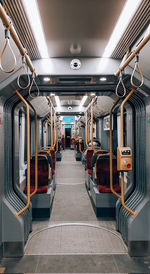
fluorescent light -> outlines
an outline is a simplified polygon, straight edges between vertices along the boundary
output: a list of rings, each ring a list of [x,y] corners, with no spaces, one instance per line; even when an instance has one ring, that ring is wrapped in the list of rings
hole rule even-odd
[[[25,10],[27,17],[31,26],[31,28],[33,32],[37,45],[42,58],[49,58],[48,50],[47,47],[42,24],[39,10],[37,2],[37,0],[22,0],[23,6]]]
[[[125,31],[130,21],[134,15],[136,11],[142,0],[127,0],[122,11],[120,16],[115,27],[108,43],[103,54],[103,57],[110,57],[118,43],[121,37]]]
[[[102,81],[106,81],[108,79],[106,77],[102,77],[98,80]]]
[[[50,81],[50,77],[45,77],[42,79],[46,82],[49,82]]]
[[[80,106],[81,108],[84,104],[88,96],[86,95],[85,97],[84,95],[81,101]]]
[[[55,96],[55,98],[57,106],[58,107],[60,108],[61,106],[59,96]]]

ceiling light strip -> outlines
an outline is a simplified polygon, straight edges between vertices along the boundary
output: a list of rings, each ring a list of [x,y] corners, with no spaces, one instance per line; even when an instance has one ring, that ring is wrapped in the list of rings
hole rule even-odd
[[[137,17],[137,12],[135,15],[133,19],[132,18],[132,22],[122,37],[120,42],[118,44],[117,48],[119,47],[118,53],[122,53],[120,52],[124,51],[124,54],[133,42],[134,40],[135,42],[135,36],[136,38],[139,34],[141,29],[143,29],[145,24],[148,22],[149,18],[149,16],[147,15],[145,10],[140,10],[139,16],[137,20],[135,22],[135,20]],[[122,45],[121,41],[122,41],[123,38],[125,41],[126,42]],[[144,7],[144,8],[148,9],[148,7],[146,7],[146,3]],[[133,26],[132,24],[133,22]]]
[[[55,100],[58,108],[59,107],[60,109],[61,105],[60,101],[59,96],[55,96]]]
[[[85,97],[84,95],[81,101],[80,106],[81,108],[83,106],[85,102],[88,97],[86,94]]]
[[[117,45],[119,41],[126,29],[135,13],[139,6],[142,0],[127,0],[125,5],[123,9],[115,27],[107,45],[103,54],[103,57],[110,57]]]
[[[3,6],[9,16],[12,20],[14,22],[16,31],[19,38],[22,42],[24,47],[26,48],[29,55],[30,55],[31,59],[38,59],[41,57],[39,51],[37,47],[36,42],[33,35],[27,19],[21,2],[19,1],[11,1],[11,6],[9,0],[3,0]],[[20,17],[23,20],[19,20]]]
[[[45,38],[44,36],[44,32],[41,19],[39,10],[38,5],[36,0],[22,0],[23,6],[24,8],[33,32],[39,50],[42,58],[49,58],[48,51]]]
[[[121,38],[117,46],[113,52],[111,56],[113,58],[121,59],[127,50],[134,42],[147,24],[149,20],[149,0],[145,1],[142,1],[142,2],[134,16],[131,21],[124,34]]]

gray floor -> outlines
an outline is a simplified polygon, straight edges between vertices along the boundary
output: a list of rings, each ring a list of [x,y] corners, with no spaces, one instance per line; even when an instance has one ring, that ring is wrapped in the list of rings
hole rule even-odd
[[[56,179],[57,187],[54,199],[53,208],[50,220],[33,222],[33,230],[27,243],[25,251],[25,256],[22,258],[11,259],[3,258],[0,262],[0,272],[2,267],[5,267],[5,273],[24,273],[28,274],[35,273],[79,273],[95,273],[120,273],[124,274],[131,273],[150,273],[150,258],[130,258],[128,254],[125,246],[119,234],[115,235],[110,232],[116,233],[115,228],[115,222],[111,220],[97,219],[94,212],[88,195],[85,188],[84,181],[84,169],[81,162],[75,162],[74,152],[69,150],[63,151],[63,157],[62,162],[57,162],[56,175]],[[103,226],[103,227],[112,231],[108,231],[105,230],[86,226],[89,225]],[[47,229],[41,232],[42,229]]]
[[[115,222],[113,221],[98,220],[95,215],[89,197],[85,188],[85,174],[83,165],[79,162],[75,161],[74,151],[67,150],[63,152],[62,161],[57,163],[56,174],[56,194],[55,194],[52,212],[50,220],[44,222],[33,222],[33,231],[30,237],[42,228],[57,224],[64,224],[69,223],[69,226],[62,226],[45,230],[35,235],[32,239],[28,241],[25,254],[28,255],[54,255],[62,254],[60,255],[73,254],[123,254],[128,253],[122,240],[110,232],[92,227],[85,226],[86,225],[97,225],[115,231]],[[74,226],[74,223],[79,223],[79,226]],[[85,225],[80,225],[82,223]]]

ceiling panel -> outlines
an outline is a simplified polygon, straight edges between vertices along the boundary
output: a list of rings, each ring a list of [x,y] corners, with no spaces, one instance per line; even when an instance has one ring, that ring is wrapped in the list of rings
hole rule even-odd
[[[62,0],[37,0],[39,8],[43,26],[48,47],[50,57],[62,57],[75,55],[75,53],[72,54],[72,48],[78,51],[78,56],[101,56],[107,43],[110,36],[120,14],[125,2],[125,0],[84,0]]]
[[[40,97],[37,97],[33,99],[32,100],[31,102],[33,106],[36,110],[38,115],[42,117],[43,117],[49,113],[50,111],[50,105],[49,107],[48,102],[46,98],[47,97],[42,96],[38,96]]]
[[[97,100],[97,102],[94,106],[94,112],[96,116],[104,115],[110,112],[111,109],[114,103],[114,101],[111,97],[107,96],[99,96]]]
[[[105,114],[109,113],[114,101],[111,97],[107,96],[99,96],[97,102],[94,106],[94,112],[95,116],[105,115]],[[36,110],[38,115],[41,117],[43,117],[47,115],[50,111],[50,107],[48,104],[47,98],[43,96],[39,96],[31,101],[32,104]],[[72,107],[75,106],[79,106],[82,98],[82,96],[74,96],[74,98],[68,100],[68,97],[64,96],[59,96],[61,104],[61,106],[66,106],[66,112],[68,112],[67,106],[71,105]],[[89,106],[87,105],[91,102],[92,98],[93,97],[89,96],[86,101],[84,105],[84,107]],[[55,107],[56,107],[56,103],[54,98],[53,97],[53,102]],[[70,97],[72,97],[71,95]],[[64,108],[63,109],[64,111]]]

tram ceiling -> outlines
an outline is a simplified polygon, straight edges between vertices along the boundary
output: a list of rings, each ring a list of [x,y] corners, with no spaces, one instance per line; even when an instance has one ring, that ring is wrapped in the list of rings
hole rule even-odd
[[[62,0],[64,1],[56,0],[44,0],[44,5],[42,0],[38,0],[38,5],[43,26],[46,40],[48,48],[49,57],[67,57],[75,55],[75,50],[79,47],[77,56],[86,56],[91,57],[95,56],[97,57],[102,56],[105,47],[109,39],[111,34],[125,3],[125,0],[111,0],[107,1],[103,0],[75,0]]]

